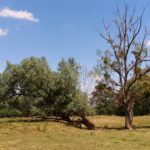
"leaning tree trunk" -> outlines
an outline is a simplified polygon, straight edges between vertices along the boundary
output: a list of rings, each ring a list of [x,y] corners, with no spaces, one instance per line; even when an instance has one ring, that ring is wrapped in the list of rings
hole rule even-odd
[[[74,120],[69,116],[62,116],[62,118],[61,116],[62,120],[66,121],[71,124],[76,126],[80,125],[79,126],[82,124],[84,124],[87,128],[89,130],[94,130],[95,129],[95,125],[85,116],[80,116],[81,118],[82,119]]]
[[[82,116],[82,123],[86,126],[88,130],[94,130],[95,129],[95,125],[85,116]]]
[[[133,109],[134,103],[133,102],[131,103],[127,103],[125,109],[126,114],[125,115],[125,128],[131,130],[133,130]]]

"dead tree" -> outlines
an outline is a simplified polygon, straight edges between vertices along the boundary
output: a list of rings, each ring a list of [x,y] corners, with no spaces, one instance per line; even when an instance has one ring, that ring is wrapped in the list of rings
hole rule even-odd
[[[146,44],[148,35],[148,32],[146,28],[143,28],[143,16],[145,9],[143,9],[142,14],[137,17],[136,17],[135,12],[135,8],[134,8],[131,14],[131,12],[128,5],[124,5],[124,7],[123,12],[120,11],[122,10],[117,8],[115,16],[113,23],[114,23],[115,31],[115,35],[111,34],[111,31],[110,31],[108,26],[104,23],[104,27],[105,31],[104,33],[99,33],[102,38],[108,43],[111,48],[109,52],[107,51],[103,57],[102,56],[101,66],[105,67],[105,75],[107,75],[107,79],[109,79],[109,83],[113,83],[112,86],[116,92],[117,92],[121,95],[124,105],[126,114],[125,117],[125,128],[129,129],[129,130],[133,129],[133,114],[134,102],[129,96],[129,92],[133,84],[143,76],[149,72],[150,71],[150,67],[149,63],[150,61],[150,57],[148,53],[148,49]],[[114,76],[118,76],[118,78],[114,78]],[[110,72],[107,70],[111,70]]]

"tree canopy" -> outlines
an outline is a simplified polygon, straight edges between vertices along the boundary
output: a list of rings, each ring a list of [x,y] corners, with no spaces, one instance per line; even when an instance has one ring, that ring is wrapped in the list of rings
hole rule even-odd
[[[45,116],[52,116],[59,117],[72,123],[71,117],[75,115],[79,116],[81,119],[86,117],[89,113],[89,107],[87,101],[87,97],[86,93],[82,92],[79,85],[80,76],[79,71],[79,66],[73,57],[67,60],[63,59],[59,62],[58,66],[58,70],[54,72],[51,70],[45,57],[38,58],[34,57],[29,57],[31,58],[26,58],[22,60],[19,64],[13,64],[7,61],[7,66],[5,70],[0,75],[0,108],[3,108],[2,114],[7,113],[11,116],[12,111],[14,111],[16,115],[28,116],[34,115]],[[89,121],[86,119],[86,123]],[[79,122],[83,123],[82,120]],[[87,124],[86,125],[90,129]]]

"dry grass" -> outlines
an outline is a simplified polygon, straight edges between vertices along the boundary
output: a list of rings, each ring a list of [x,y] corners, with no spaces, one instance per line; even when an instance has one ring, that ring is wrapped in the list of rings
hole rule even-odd
[[[0,119],[0,150],[135,150],[139,149],[148,150],[150,149],[150,116],[135,117],[134,122],[136,127],[136,131],[129,131],[123,129],[124,119],[123,117],[109,116],[97,116],[89,118],[96,124],[97,129],[94,131],[89,131],[84,128],[82,129],[75,128],[71,126],[65,125],[67,124],[51,121],[43,121],[33,120],[33,118],[28,119],[26,118],[6,118]]]

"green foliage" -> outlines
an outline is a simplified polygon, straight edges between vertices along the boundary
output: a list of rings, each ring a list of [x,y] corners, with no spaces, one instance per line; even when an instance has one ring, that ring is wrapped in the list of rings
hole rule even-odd
[[[4,109],[0,109],[0,117],[18,117],[22,116],[22,112],[18,110],[14,109],[6,108],[2,108]]]
[[[130,97],[135,101],[134,114],[137,115],[141,115],[150,114],[150,76],[147,75],[143,76],[140,80],[136,82],[134,86],[133,85],[130,91]]]
[[[58,71],[56,74],[55,90],[54,95],[54,104],[52,105],[55,109],[53,112],[54,115],[64,117],[77,114],[80,115],[86,114],[87,102],[87,97],[80,91],[79,86],[79,66],[75,61],[73,58],[69,58],[69,59],[65,61],[63,58],[59,63]]]
[[[96,113],[97,114],[101,115],[104,114],[112,115],[115,114],[115,94],[112,89],[105,84],[106,83],[98,82],[100,83],[96,86],[95,90],[96,89],[94,93],[93,91],[93,96],[91,100],[91,101],[95,107]]]
[[[25,59],[20,62],[20,64],[15,65],[8,62],[6,70],[1,74],[0,79],[0,97],[2,101],[2,103],[9,105],[12,107],[22,111],[23,115],[27,116],[32,114],[31,113],[32,108],[36,106],[40,101],[45,99],[45,97],[51,96],[51,92],[54,87],[53,75],[51,71],[45,58],[44,57],[40,58],[31,57]]]
[[[106,114],[108,115],[113,114],[121,116],[125,115],[125,108],[123,102],[118,99],[119,97],[108,87],[109,86],[103,83],[99,83],[96,87],[96,89],[94,93],[93,91],[93,96],[91,100],[93,102],[94,100],[95,111],[96,109],[96,114]],[[145,115],[150,114],[150,77],[149,75],[145,75],[131,87],[129,94],[130,99],[134,102],[134,111],[133,109],[134,115]]]
[[[87,95],[82,92],[79,88],[79,66],[73,58],[70,58],[67,60],[62,59],[59,63],[57,72],[52,72],[48,65],[47,61],[44,57],[40,58],[31,57],[23,60],[17,65],[7,62],[7,67],[4,72],[0,76],[0,109],[4,108],[8,110],[13,109],[17,110],[22,113],[22,116],[30,116],[39,115],[43,116],[48,115],[53,115],[61,117],[74,115],[78,115],[83,116],[88,113]]]
[[[83,116],[91,114],[91,111],[87,103],[87,96],[86,94],[79,91],[77,91],[74,98],[73,99],[71,103],[67,106],[67,110],[72,116],[75,115]]]
[[[4,72],[0,74],[0,117],[9,116],[39,116],[52,115],[60,117],[68,117],[76,115],[81,116],[89,115],[93,113],[90,106],[88,105],[87,98],[88,100],[87,94],[82,92],[79,85],[80,78],[79,73],[79,66],[76,61],[72,57],[67,60],[62,59],[58,65],[58,69],[56,72],[52,72],[45,58],[44,57],[40,58],[31,57],[23,60],[18,64],[12,64],[9,62],[7,62],[7,67]],[[92,99],[97,114],[111,114],[124,115],[124,108],[122,104],[116,105],[116,94],[106,81],[110,81],[109,71],[108,73],[104,72],[105,79],[97,85]],[[135,101],[135,105],[134,114],[139,115],[150,114],[150,81],[149,83],[150,77],[146,76],[139,81],[137,81],[130,91],[130,97]]]

